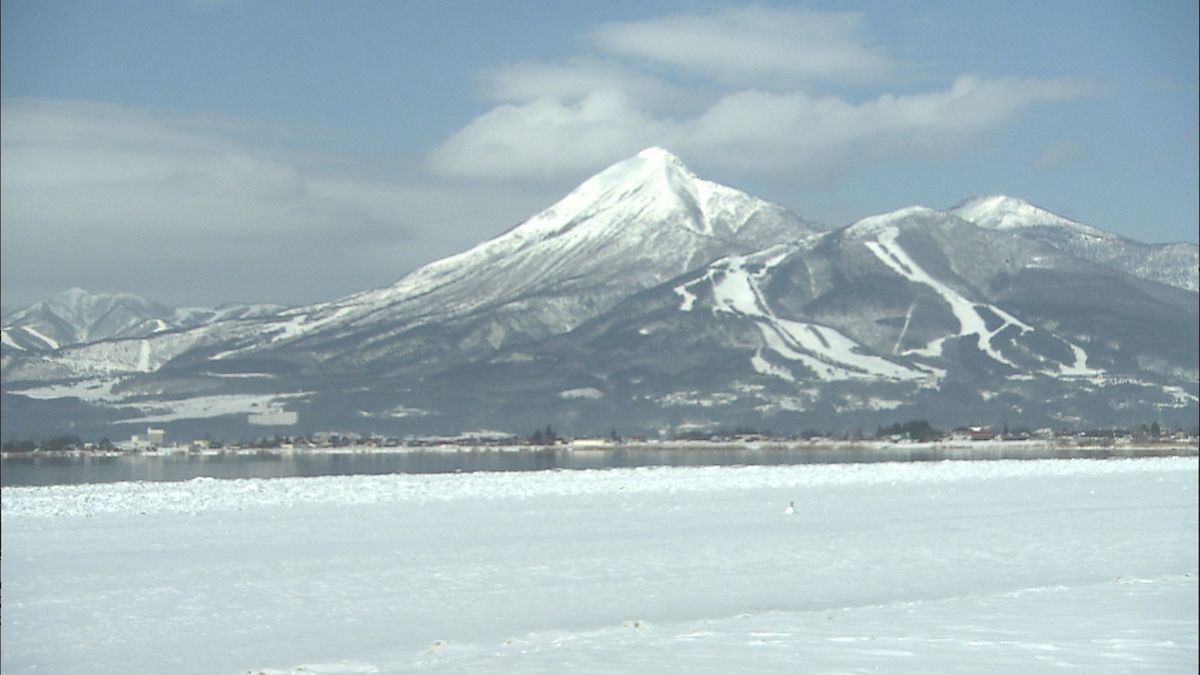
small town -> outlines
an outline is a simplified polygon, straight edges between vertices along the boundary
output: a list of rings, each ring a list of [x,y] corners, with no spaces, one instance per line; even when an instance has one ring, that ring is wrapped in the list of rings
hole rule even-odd
[[[1072,431],[1050,429],[998,428],[982,425],[966,425],[942,432],[921,420],[877,428],[874,433],[845,433],[838,435],[813,431],[790,435],[777,435],[744,428],[727,431],[665,430],[652,437],[618,435],[615,430],[606,436],[575,436],[556,433],[550,424],[527,435],[481,430],[450,436],[387,436],[369,433],[319,432],[310,435],[274,435],[251,441],[222,441],[209,439],[171,439],[165,429],[152,427],[125,440],[86,442],[73,435],[62,435],[43,440],[4,440],[2,447],[5,458],[30,454],[100,454],[195,453],[216,454],[345,451],[368,452],[443,449],[572,449],[703,448],[772,447],[851,448],[868,444],[919,444],[952,447],[987,447],[1003,445],[1043,448],[1130,448],[1196,450],[1200,447],[1200,429],[1161,429],[1157,422],[1131,429],[1121,428]]]

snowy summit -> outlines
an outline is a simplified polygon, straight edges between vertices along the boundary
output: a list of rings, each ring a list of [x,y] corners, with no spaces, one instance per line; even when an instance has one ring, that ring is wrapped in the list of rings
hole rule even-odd
[[[950,213],[982,227],[990,229],[1007,230],[1032,227],[1059,227],[1079,233],[1110,239],[1113,235],[1066,218],[1021,199],[999,194],[971,198],[950,209]]]

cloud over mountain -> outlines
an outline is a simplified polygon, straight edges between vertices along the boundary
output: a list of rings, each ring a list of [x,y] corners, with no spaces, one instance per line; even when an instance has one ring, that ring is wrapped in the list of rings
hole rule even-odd
[[[872,44],[861,12],[830,12],[800,8],[751,7],[726,8],[709,14],[677,14],[641,20],[607,23],[592,31],[589,37],[605,52],[662,63],[713,76],[725,81],[745,84],[784,80],[841,82],[878,79],[896,67],[894,60]]]
[[[1044,78],[961,74],[948,85],[922,91],[891,91],[878,83],[884,75],[903,70],[903,65],[875,46],[859,13],[741,7],[707,14],[681,14],[635,21],[607,23],[588,33],[590,44],[604,55],[583,54],[559,63],[529,62],[500,66],[484,74],[484,93],[498,103],[444,140],[429,156],[430,168],[445,176],[508,180],[542,180],[616,160],[652,143],[671,147],[711,167],[809,177],[835,175],[866,163],[909,153],[927,155],[970,146],[1032,108],[1095,94],[1095,84],[1078,78]],[[676,76],[668,78],[659,66],[671,67]]]

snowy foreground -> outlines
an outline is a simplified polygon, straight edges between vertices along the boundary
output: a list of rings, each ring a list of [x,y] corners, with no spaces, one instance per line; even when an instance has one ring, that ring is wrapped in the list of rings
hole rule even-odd
[[[1197,672],[1198,461],[1194,458],[1068,460],[610,470],[135,483],[2,489],[2,669],[4,673],[370,673],[442,670],[497,672],[625,671],[758,672]]]

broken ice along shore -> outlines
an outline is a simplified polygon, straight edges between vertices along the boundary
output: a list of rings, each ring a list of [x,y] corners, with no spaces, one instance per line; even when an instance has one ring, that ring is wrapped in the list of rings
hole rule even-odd
[[[926,442],[900,441],[728,441],[619,442],[598,440],[570,442],[557,445],[439,443],[420,446],[353,445],[323,448],[274,447],[168,448],[142,451],[79,451],[7,453],[2,459],[2,483],[5,487],[120,482],[175,482],[199,479],[269,479],[302,477],[404,474],[439,474],[548,472],[666,467],[705,467],[776,466],[1024,460],[1120,460],[1159,457],[1197,457],[1197,445],[1171,441],[1152,443],[1087,443],[1077,439],[1070,442],[1018,441],[950,441]]]

